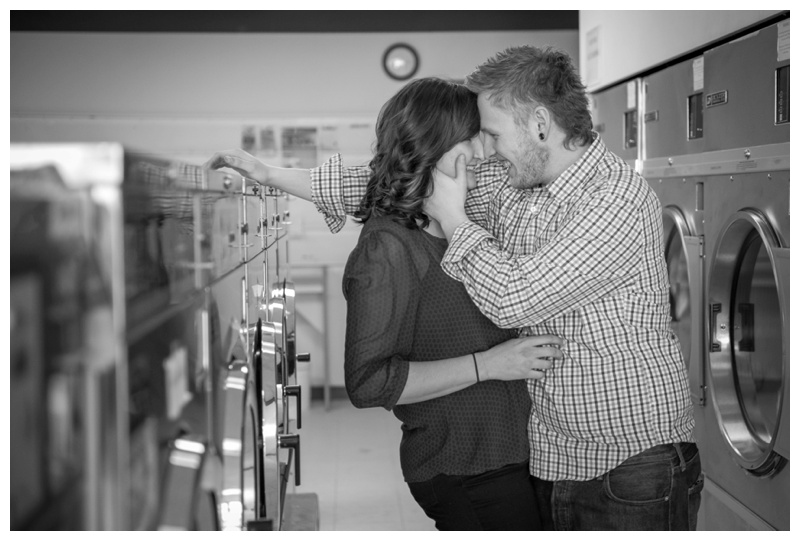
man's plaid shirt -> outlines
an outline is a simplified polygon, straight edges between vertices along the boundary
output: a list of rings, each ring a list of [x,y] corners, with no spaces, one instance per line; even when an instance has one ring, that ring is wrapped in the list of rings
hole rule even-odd
[[[529,380],[528,386],[533,404],[529,424],[532,475],[547,480],[586,480],[596,478],[635,454],[659,444],[693,440],[693,415],[685,367],[677,339],[670,327],[667,272],[663,254],[663,234],[660,204],[645,180],[614,154],[597,137],[580,159],[548,185],[523,191],[508,186],[506,167],[493,159],[483,163],[476,171],[479,187],[469,192],[466,209],[471,222],[458,226],[441,265],[448,274],[463,282],[473,300],[488,317],[503,328],[520,327],[525,334],[555,334],[565,339],[562,356],[541,380]],[[346,215],[357,208],[370,172],[366,166],[343,169],[338,155],[311,172],[313,200],[334,233],[342,227]]]

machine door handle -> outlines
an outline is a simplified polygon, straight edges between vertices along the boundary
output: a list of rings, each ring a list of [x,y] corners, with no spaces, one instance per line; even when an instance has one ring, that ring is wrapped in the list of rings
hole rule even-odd
[[[309,362],[310,360],[310,353],[297,353],[296,358],[297,362]]]
[[[717,338],[717,317],[721,311],[722,307],[720,303],[711,303],[709,306],[710,342],[710,351],[712,353],[721,351],[721,345]]]
[[[296,406],[297,424],[297,428],[300,429],[301,427],[301,385],[288,385],[284,387],[284,396],[288,397],[291,396],[296,397]]]
[[[296,434],[285,434],[283,435],[278,435],[278,443],[280,448],[288,448],[294,451],[295,481],[296,486],[300,486],[300,437]]]

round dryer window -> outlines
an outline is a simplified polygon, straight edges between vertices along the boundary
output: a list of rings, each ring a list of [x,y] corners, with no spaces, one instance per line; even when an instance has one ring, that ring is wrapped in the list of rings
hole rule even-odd
[[[781,465],[782,458],[773,451],[784,404],[784,346],[783,303],[788,303],[788,295],[784,295],[784,286],[776,269],[775,251],[780,248],[778,238],[764,216],[755,209],[735,213],[726,225],[716,247],[709,277],[709,294],[711,325],[709,364],[713,399],[717,418],[741,465],[755,475],[770,475]]]

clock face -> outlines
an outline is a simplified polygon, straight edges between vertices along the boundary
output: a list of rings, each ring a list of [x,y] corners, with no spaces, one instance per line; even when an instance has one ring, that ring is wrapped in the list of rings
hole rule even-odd
[[[406,80],[411,78],[417,71],[419,64],[419,58],[414,48],[406,44],[399,43],[389,47],[384,54],[383,59],[383,67],[387,74],[392,78],[398,80]]]

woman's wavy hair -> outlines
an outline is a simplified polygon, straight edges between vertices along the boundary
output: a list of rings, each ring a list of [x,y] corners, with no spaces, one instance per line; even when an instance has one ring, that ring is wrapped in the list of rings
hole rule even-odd
[[[463,85],[437,78],[429,77],[414,80],[406,85],[383,105],[376,124],[377,140],[374,147],[374,155],[370,163],[372,173],[358,210],[353,215],[357,222],[363,223],[373,216],[388,216],[412,229],[429,226],[430,218],[422,212],[423,200],[433,192],[432,172],[443,155],[458,143],[473,138],[480,131],[480,120],[477,104],[477,96]]]
[[[549,109],[555,121],[566,133],[564,146],[570,148],[571,144],[586,145],[593,141],[592,120],[585,88],[570,58],[566,53],[550,47],[521,46],[506,49],[480,66],[466,78],[466,86],[477,94],[486,92],[492,104],[514,114],[515,121],[523,126],[536,107],[542,105]]]

